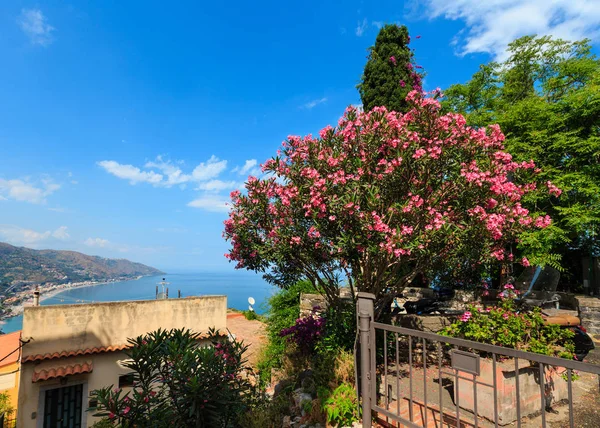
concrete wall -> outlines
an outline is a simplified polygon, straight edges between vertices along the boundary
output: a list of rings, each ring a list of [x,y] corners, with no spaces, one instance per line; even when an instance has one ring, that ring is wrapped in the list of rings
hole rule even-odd
[[[22,336],[22,340],[33,339],[23,348],[22,359],[30,355],[75,350],[95,347],[126,344],[128,339],[157,329],[188,328],[196,332],[206,332],[210,326],[225,332],[227,304],[226,296],[205,296],[180,299],[98,303],[92,304],[26,307],[24,311]]]

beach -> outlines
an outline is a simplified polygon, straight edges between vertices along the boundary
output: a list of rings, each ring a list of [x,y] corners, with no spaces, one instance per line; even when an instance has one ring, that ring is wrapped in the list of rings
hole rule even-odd
[[[114,282],[139,280],[141,277],[126,279],[118,278],[101,281],[88,281],[77,283],[70,283],[53,285],[47,288],[40,288],[40,302],[50,299],[66,291],[79,289],[101,285],[109,284]],[[7,309],[10,309],[10,314],[5,313],[0,316],[0,323],[4,323],[8,319],[22,314],[25,306],[33,306],[33,290],[26,290],[15,294],[22,299],[16,304],[11,304],[7,305]]]

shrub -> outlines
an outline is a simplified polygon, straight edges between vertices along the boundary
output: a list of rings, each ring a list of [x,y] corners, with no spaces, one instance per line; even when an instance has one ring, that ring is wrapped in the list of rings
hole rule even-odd
[[[323,315],[325,319],[325,326],[322,334],[322,338],[317,345],[319,353],[328,352],[333,352],[338,353],[340,350],[349,351],[353,350],[356,336],[356,311],[354,303],[341,300],[334,306],[329,306]]]
[[[247,320],[257,320],[261,318],[255,311],[246,310],[242,311],[242,312]]]
[[[314,312],[312,315],[297,319],[294,325],[288,328],[281,330],[280,335],[287,338],[288,341],[294,344],[301,354],[305,355],[309,355],[313,353],[318,342],[323,335],[325,327],[325,319]]]
[[[199,346],[200,335],[189,330],[160,330],[129,340],[132,347],[127,353],[129,359],[124,365],[133,372],[134,388],[126,392],[119,388],[108,387],[91,392],[98,400],[96,416],[107,417],[115,426],[130,427],[138,426],[217,427],[233,426],[238,417],[248,409],[258,397],[248,377],[249,370],[245,365],[244,353],[248,347],[239,342],[223,340],[223,336],[212,330],[208,333],[211,346]]]
[[[502,299],[499,306],[485,309],[470,307],[459,320],[445,329],[442,334],[449,336],[462,338],[474,341],[536,353],[572,359],[574,355],[573,333],[569,329],[564,329],[557,325],[546,325],[542,317],[540,308],[534,308],[531,312],[520,313],[515,310],[515,303],[513,299],[517,294],[512,285],[508,284],[500,295]]]
[[[327,422],[335,426],[344,426],[351,425],[360,418],[360,412],[358,400],[355,389],[351,384],[343,383],[330,393],[327,389],[323,388],[319,389],[319,397],[326,415]]]
[[[269,381],[272,368],[282,368],[286,352],[286,348],[289,348],[285,337],[280,336],[281,331],[286,328],[291,327],[300,316],[299,301],[301,293],[314,293],[315,289],[309,281],[299,281],[284,289],[281,289],[268,300],[268,308],[266,312],[266,329],[268,340],[267,345],[263,348],[260,359],[258,363],[258,367],[262,381]]]
[[[8,393],[4,392],[0,394],[0,414],[5,414],[10,415],[14,412],[14,408],[12,406],[10,402],[10,396]]]

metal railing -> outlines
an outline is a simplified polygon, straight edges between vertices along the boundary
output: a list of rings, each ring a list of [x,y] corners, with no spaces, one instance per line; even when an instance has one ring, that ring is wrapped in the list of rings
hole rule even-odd
[[[363,427],[370,427],[373,413],[396,424],[413,428],[456,426],[461,427],[498,426],[514,422],[520,428],[524,416],[541,417],[541,426],[546,428],[546,411],[554,404],[567,402],[570,428],[574,428],[573,395],[572,385],[577,371],[600,375],[600,366],[476,342],[375,322],[373,306],[374,296],[368,293],[359,293],[357,309],[360,344],[356,361],[360,368],[359,386],[362,405]]]

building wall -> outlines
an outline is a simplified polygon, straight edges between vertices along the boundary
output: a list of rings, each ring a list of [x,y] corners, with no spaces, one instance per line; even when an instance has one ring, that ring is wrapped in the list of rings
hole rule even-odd
[[[19,362],[14,362],[0,367],[0,393],[9,393],[11,406],[16,410],[18,406],[19,376]]]
[[[24,311],[22,336],[23,340],[33,339],[23,349],[22,358],[33,355],[105,346],[126,344],[128,338],[135,337],[157,329],[188,328],[196,332],[206,332],[210,326],[225,332],[227,305],[226,296],[205,296],[192,298],[161,300],[98,303],[90,304],[26,307]]]
[[[9,334],[0,335],[0,392],[9,394],[10,400],[10,404],[15,410],[18,404],[19,372],[21,352],[20,344],[21,331],[17,331]]]
[[[195,298],[145,301],[31,307],[25,308],[22,337],[32,339],[23,349],[23,359],[30,355],[51,353],[127,343],[127,338],[138,336],[157,329],[186,328],[196,332],[205,332],[212,327],[225,332],[227,305],[226,296],[207,296]],[[88,405],[90,391],[112,385],[118,385],[118,377],[129,372],[117,363],[127,358],[123,352],[110,352],[98,354],[61,358],[36,362],[22,363],[19,397],[18,427],[43,427],[43,396],[45,389],[84,383],[84,410]],[[32,382],[34,370],[58,365],[83,363],[92,360],[93,368],[91,373],[67,376],[65,385],[60,385],[60,379]],[[85,411],[85,426],[91,427],[97,419]]]
[[[26,363],[22,365],[22,383],[19,397],[20,405],[18,416],[17,426],[34,428],[43,425],[43,411],[44,393],[46,389],[57,388],[72,385],[79,383],[84,383],[83,409],[84,413],[85,427],[89,427],[100,418],[93,418],[93,412],[86,412],[89,401],[89,394],[94,390],[113,385],[117,387],[119,376],[126,374],[130,371],[123,368],[116,362],[128,358],[123,352],[112,352],[108,353],[44,361],[38,364]],[[32,383],[33,370],[63,364],[72,364],[83,363],[87,361],[92,361],[94,370],[90,373],[68,376],[65,384],[61,385],[58,378]]]

